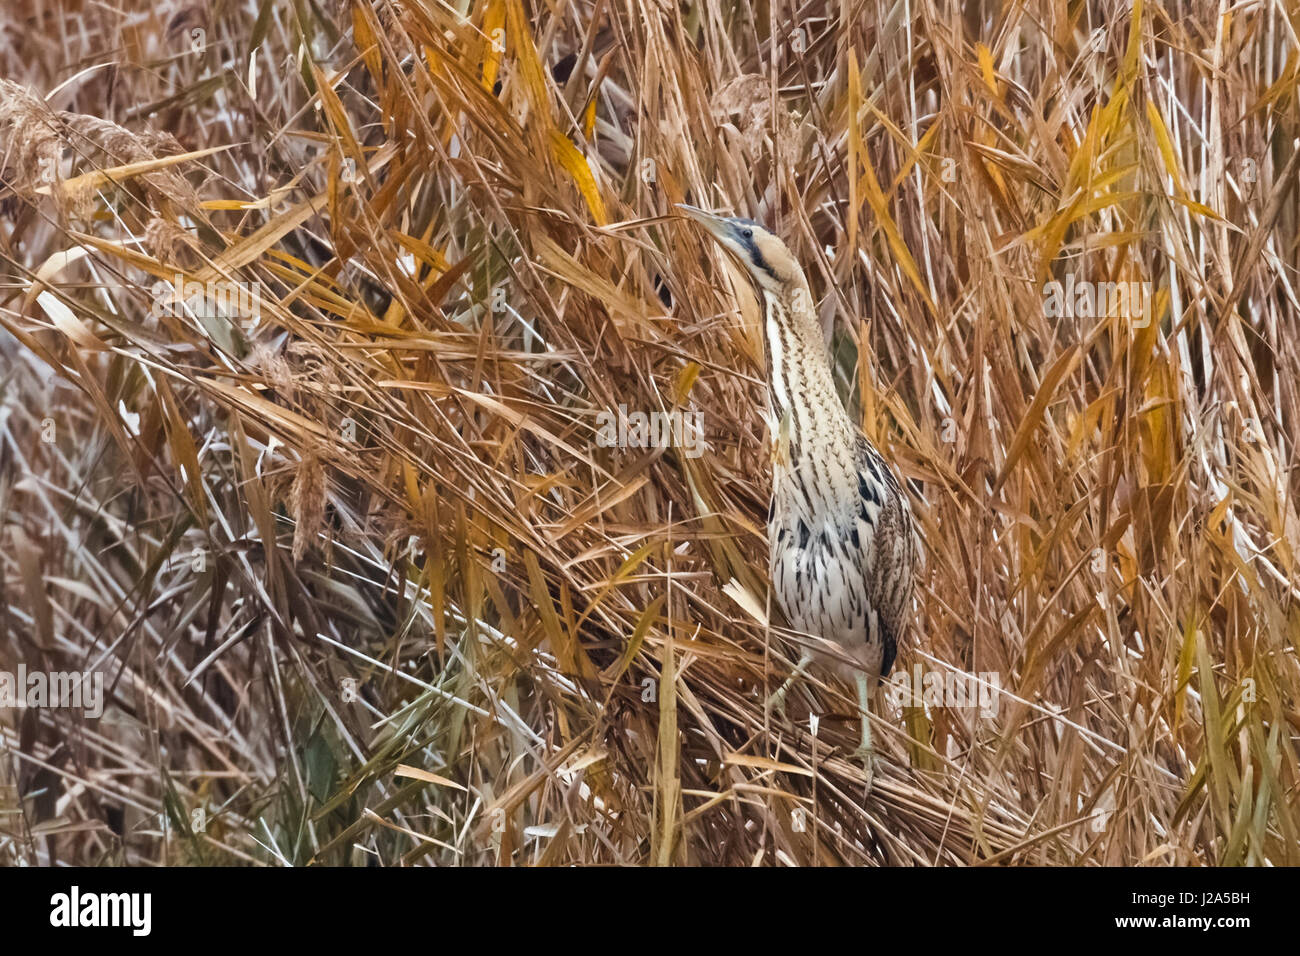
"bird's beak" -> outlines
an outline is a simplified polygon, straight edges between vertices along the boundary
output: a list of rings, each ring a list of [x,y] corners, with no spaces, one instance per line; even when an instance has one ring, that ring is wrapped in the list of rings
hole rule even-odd
[[[686,204],[676,204],[677,208],[683,211],[687,216],[701,224],[716,238],[720,239],[730,227],[729,220],[724,217],[716,215],[694,206]]]

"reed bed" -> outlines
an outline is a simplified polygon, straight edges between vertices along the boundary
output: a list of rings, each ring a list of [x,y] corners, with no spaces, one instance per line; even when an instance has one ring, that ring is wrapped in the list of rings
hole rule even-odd
[[[694,864],[727,865],[1300,864],[1296,434],[1300,425],[1298,9],[1286,4],[829,2],[430,0],[207,4],[22,0],[8,6],[0,50],[0,668],[103,674],[104,715],[50,707],[0,708],[0,859],[10,864],[427,865]],[[879,695],[877,782],[864,797],[852,690],[823,675],[792,696],[787,720],[762,707],[799,655],[768,597],[765,531],[770,446],[756,300],[738,271],[673,212],[678,201],[760,218],[786,238],[810,276],[846,403],[906,479],[924,538],[925,567],[897,668],[910,679],[979,674],[999,688],[992,707]],[[667,442],[601,438],[618,408],[684,425]],[[1050,292],[1091,281],[1151,291],[1119,314]]]

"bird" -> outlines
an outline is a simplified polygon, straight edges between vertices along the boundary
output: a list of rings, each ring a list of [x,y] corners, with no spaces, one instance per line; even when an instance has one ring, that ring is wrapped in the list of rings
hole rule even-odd
[[[829,354],[804,271],[780,237],[752,219],[722,216],[685,203],[676,205],[745,268],[760,304],[766,357],[768,419],[775,431],[772,461],[772,494],[767,523],[770,580],[777,604],[794,630],[838,644],[852,664],[805,646],[793,673],[764,704],[783,713],[786,691],[816,663],[856,684],[861,723],[860,743],[853,756],[863,762],[868,793],[874,778],[875,758],[868,713],[871,694],[879,680],[888,678],[911,611],[921,544],[907,494],[894,469],[850,417],[835,388]]]

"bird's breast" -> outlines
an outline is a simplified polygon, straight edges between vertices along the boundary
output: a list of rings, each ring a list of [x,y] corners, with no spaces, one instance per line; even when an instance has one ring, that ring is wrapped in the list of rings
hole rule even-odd
[[[770,570],[777,600],[791,626],[802,632],[846,645],[862,642],[868,606],[865,569],[860,548],[853,543],[862,541],[859,529],[840,522],[787,512],[774,514],[769,526]]]

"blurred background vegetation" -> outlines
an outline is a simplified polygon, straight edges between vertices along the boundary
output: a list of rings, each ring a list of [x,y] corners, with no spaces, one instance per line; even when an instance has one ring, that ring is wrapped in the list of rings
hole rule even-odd
[[[102,672],[109,701],[102,719],[54,708],[0,710],[0,860],[10,864],[1300,864],[1297,510],[1300,12],[1295,4],[1030,0],[1026,3],[450,0],[220,0],[214,3],[15,0],[0,17],[0,667]],[[1003,689],[996,715],[954,706],[881,706],[875,790],[863,800],[852,693],[824,679],[791,698],[789,723],[765,716],[762,702],[799,653],[766,616],[767,435],[756,302],[736,269],[672,215],[676,201],[759,217],[790,241],[817,297],[847,403],[908,480],[927,550],[915,621],[897,662],[906,673],[995,673]],[[597,416],[618,407],[699,414],[705,449],[599,447]],[[1149,316],[1049,316],[1045,284],[1067,278],[1151,283]]]

